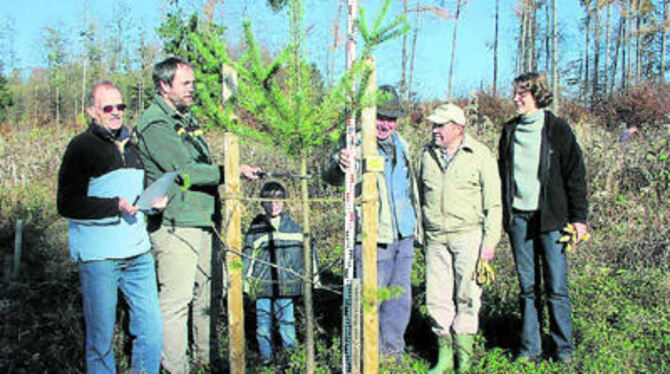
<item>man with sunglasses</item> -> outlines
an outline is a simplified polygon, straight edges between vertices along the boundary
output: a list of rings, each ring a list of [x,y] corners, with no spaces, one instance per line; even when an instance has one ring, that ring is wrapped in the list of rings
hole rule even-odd
[[[155,263],[150,251],[150,241],[146,228],[144,212],[133,204],[144,188],[144,174],[138,150],[129,132],[123,125],[124,104],[119,89],[108,80],[93,85],[87,112],[92,118],[88,129],[74,138],[67,146],[59,173],[57,203],[59,214],[69,219],[69,241],[71,256],[77,263],[79,269],[86,329],[86,367],[88,373],[115,373],[115,367],[113,342],[118,290],[124,297],[130,309],[130,333],[133,337],[131,368],[134,373],[159,373],[163,331],[156,285]],[[154,208],[161,209],[166,205],[167,197],[151,203]]]
[[[217,358],[215,332],[219,301],[222,294],[222,278],[218,240],[214,233],[221,223],[221,207],[217,187],[224,182],[224,168],[213,163],[202,129],[190,110],[195,94],[194,69],[187,61],[174,57],[170,57],[154,65],[153,78],[157,94],[152,104],[144,113],[137,126],[141,155],[149,182],[153,182],[167,172],[178,171],[183,180],[188,182],[184,191],[174,185],[168,192],[170,203],[166,210],[149,225],[157,263],[159,298],[165,329],[162,367],[172,374],[189,372],[188,347],[189,325],[193,343],[195,361],[207,366]],[[248,179],[256,179],[260,168],[241,164],[240,168],[242,176]]]
[[[396,131],[399,117],[404,115],[398,95],[392,86],[384,85],[378,89],[387,99],[377,107],[377,142],[379,154],[384,160],[384,172],[378,174],[378,194],[379,198],[377,270],[378,276],[378,287],[402,289],[401,295],[383,301],[379,306],[379,351],[387,359],[398,360],[405,348],[404,334],[410,320],[411,306],[411,271],[414,254],[414,243],[415,233],[418,228],[416,216],[418,209],[417,188],[410,159],[409,146]],[[346,170],[352,162],[356,162],[356,166],[360,167],[360,148],[361,138],[357,136],[357,155],[348,154],[343,141],[336,151],[332,153],[324,170],[323,179],[332,185],[343,185]],[[359,235],[354,251],[356,276],[362,278],[361,244]]]

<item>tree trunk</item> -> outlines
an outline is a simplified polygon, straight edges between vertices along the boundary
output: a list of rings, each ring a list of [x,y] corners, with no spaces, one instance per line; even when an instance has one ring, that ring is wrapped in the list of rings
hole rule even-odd
[[[634,34],[634,23],[633,19],[634,9],[634,4],[635,0],[630,0],[630,5],[628,9],[628,30],[627,47],[627,58],[626,77],[627,85],[631,85],[633,78],[633,68],[632,43],[631,39]]]
[[[302,178],[301,183],[302,206],[303,216],[303,255],[305,270],[305,277],[311,282],[304,282],[303,295],[305,318],[305,339],[306,361],[306,373],[314,373],[315,369],[314,348],[314,319],[312,289],[314,277],[313,270],[313,260],[311,244],[310,210],[309,203],[309,196],[307,180]],[[307,158],[304,154],[301,158],[301,175],[307,175]]]
[[[420,0],[416,0],[416,4],[414,32],[413,33],[411,50],[410,67],[408,87],[408,95],[407,97],[408,105],[412,105],[413,97],[412,91],[413,87],[414,68],[416,45],[418,36],[419,24],[420,19],[419,14]]]
[[[552,78],[553,100],[553,104],[552,108],[554,113],[558,113],[559,107],[559,90],[558,67],[558,34],[557,9],[556,0],[552,0]]]
[[[588,88],[590,80],[589,70],[590,60],[589,56],[590,44],[590,34],[591,12],[590,1],[586,1],[586,13],[585,36],[585,48],[584,71],[584,76],[582,92],[582,97],[587,97],[589,92]]]
[[[526,72],[526,35],[528,32],[528,25],[526,22],[526,17],[528,17],[528,5],[525,1],[523,4],[523,10],[521,13],[521,20],[520,24],[521,28],[519,31],[519,43],[518,47],[519,49],[517,65],[517,70],[516,75]]]
[[[600,36],[601,34],[600,29],[600,18],[599,13],[598,0],[596,0],[594,7],[594,16],[595,20],[594,25],[594,43],[593,47],[594,55],[593,61],[594,65],[593,68],[592,91],[592,99],[594,102],[599,100],[599,71],[600,49],[600,43],[601,45]]]
[[[402,44],[403,42],[402,52],[400,86],[400,95],[401,101],[406,99],[406,90],[407,64],[407,60],[408,50],[407,52],[408,42],[407,33],[403,33]],[[407,19],[408,9],[408,0],[403,0],[403,14]]]
[[[622,55],[621,64],[621,80],[620,84],[621,88],[626,88],[628,83],[628,62],[629,58],[628,49],[629,42],[628,25],[628,18],[627,14],[622,13],[621,17],[622,37],[622,42],[621,51]]]
[[[615,83],[619,57],[619,53],[621,48],[622,40],[624,36],[624,28],[625,22],[622,16],[619,21],[619,24],[617,32],[617,38],[614,57],[613,60],[613,65],[611,71],[611,75],[609,88],[609,92],[612,93],[614,92]],[[623,67],[623,61],[622,64]]]
[[[611,7],[610,0],[605,0],[606,8],[606,17],[605,34],[606,32],[605,40],[605,58],[603,80],[604,80],[603,84],[604,94],[605,97],[608,97],[609,91],[608,86],[609,88],[608,80],[609,76],[610,54],[611,32],[610,34],[611,22]]]
[[[662,41],[661,56],[661,68],[660,81],[665,82],[666,61],[667,47],[666,48],[667,33],[670,22],[668,8],[668,0],[664,0],[664,22],[661,41]]]
[[[639,0],[635,0],[635,25],[636,31],[635,36],[636,62],[635,79],[636,83],[641,82],[642,54],[641,35],[640,29],[641,23],[641,13]]]
[[[306,360],[306,373],[311,374],[315,373],[314,330],[313,301],[312,299],[311,284],[305,284],[304,290],[305,324],[305,343],[304,341]],[[302,92],[301,68],[302,64],[302,34],[301,19],[302,15],[301,2],[298,0],[292,0],[291,5],[291,14],[293,21],[293,36],[295,49],[294,53],[295,65],[298,70],[295,75],[295,84],[296,92]],[[308,279],[312,280],[312,265],[311,249],[309,241],[310,236],[308,196],[307,181],[303,180],[301,185],[302,195],[304,240],[303,245],[305,271]],[[301,158],[301,172],[303,175],[307,173],[306,155]],[[303,109],[296,106],[296,110],[300,111]],[[302,126],[298,125],[298,129]]]
[[[493,73],[492,94],[495,98],[497,91],[497,86],[498,64],[498,53],[499,31],[499,0],[495,0],[495,19],[494,34],[493,57]]]
[[[453,80],[453,76],[455,60],[455,55],[457,36],[458,26],[461,8],[462,4],[462,0],[457,0],[456,12],[455,14],[453,34],[452,42],[451,57],[449,72],[449,77],[448,90],[447,95],[448,101],[451,101],[452,97]]]
[[[59,124],[60,124],[60,89],[59,85],[60,84],[56,85],[56,93],[55,97],[56,103],[55,101],[56,107],[56,123]]]
[[[536,4],[536,0],[529,0],[529,15],[528,19],[529,25],[528,57],[528,66],[527,70],[532,71],[536,71],[535,45],[536,37]]]
[[[551,22],[550,17],[550,5],[548,1],[545,4],[545,36],[544,40],[545,54],[545,65],[544,69],[546,73],[550,71],[550,51],[551,35],[552,35],[550,23]]]

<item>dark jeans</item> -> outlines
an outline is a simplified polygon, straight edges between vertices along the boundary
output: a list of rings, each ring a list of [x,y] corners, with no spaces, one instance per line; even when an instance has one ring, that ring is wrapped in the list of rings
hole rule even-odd
[[[378,285],[381,288],[399,287],[403,290],[400,296],[383,301],[379,307],[379,351],[385,355],[392,355],[401,353],[405,348],[404,334],[410,320],[411,308],[411,272],[414,252],[413,237],[395,240],[392,244],[378,246],[377,259]],[[361,248],[360,244],[355,246],[356,274],[360,278],[362,274]]]
[[[570,357],[573,352],[571,307],[568,294],[567,279],[567,259],[563,244],[558,242],[561,235],[559,230],[540,233],[538,215],[533,212],[515,212],[512,216],[511,229],[509,233],[521,290],[520,303],[523,317],[520,356],[539,356],[542,352],[540,332],[541,328],[542,313],[540,267],[541,263],[544,281],[544,285],[550,320],[550,337],[555,349],[556,357],[561,358]]]

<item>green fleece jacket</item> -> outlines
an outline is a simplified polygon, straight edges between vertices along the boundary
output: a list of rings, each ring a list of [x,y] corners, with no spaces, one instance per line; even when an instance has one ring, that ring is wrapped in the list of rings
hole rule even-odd
[[[446,242],[447,234],[470,231],[480,227],[483,231],[482,247],[494,248],[500,239],[502,224],[501,186],[495,158],[487,147],[469,135],[464,138],[462,146],[445,169],[439,161],[440,151],[433,143],[425,145],[420,157],[418,171],[419,192],[423,219],[423,228],[426,240]]]
[[[160,96],[156,96],[152,104],[144,113],[137,124],[136,131],[139,141],[140,152],[146,173],[147,183],[152,183],[167,172],[178,171],[181,177],[191,182],[188,190],[183,191],[176,185],[170,188],[168,192],[169,202],[161,217],[162,224],[180,227],[210,227],[213,222],[217,222],[220,214],[220,202],[218,197],[217,186],[223,182],[223,169],[212,163],[208,147],[197,120],[187,113],[182,115],[167,104]]]

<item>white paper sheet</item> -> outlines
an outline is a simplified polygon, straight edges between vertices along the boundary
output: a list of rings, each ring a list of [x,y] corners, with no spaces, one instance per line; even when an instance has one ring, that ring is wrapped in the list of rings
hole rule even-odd
[[[139,209],[144,210],[151,210],[151,202],[158,198],[160,198],[166,194],[168,189],[174,182],[178,175],[178,172],[168,172],[145,189],[139,197],[135,204]]]

